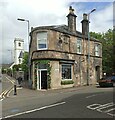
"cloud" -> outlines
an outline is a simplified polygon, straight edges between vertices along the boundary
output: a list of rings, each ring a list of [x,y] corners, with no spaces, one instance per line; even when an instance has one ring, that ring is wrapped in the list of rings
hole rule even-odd
[[[27,34],[28,36],[27,27],[27,23],[25,22],[18,21],[17,18],[22,18],[26,19],[30,21],[30,26],[33,27],[41,26],[46,25],[51,25],[66,24],[67,26],[67,20],[66,16],[68,13],[68,9],[69,5],[72,5],[75,10],[75,12],[77,15],[77,30],[81,31],[81,26],[82,14],[89,11],[89,7],[85,6],[87,5],[85,4],[89,2],[89,0],[27,0],[1,0],[0,5],[0,11],[2,11],[2,13],[0,15],[0,25],[2,25],[0,28],[0,38],[0,45],[1,43],[3,49],[0,52],[0,54],[3,58],[3,62],[11,62],[10,56],[11,58],[11,56],[8,50],[9,49],[13,51],[13,43],[15,38],[20,38],[24,39],[25,45],[25,50],[27,50]],[[105,5],[104,9],[98,10],[93,14],[91,16],[90,30],[93,31],[99,32],[104,31],[104,33],[107,29],[111,28],[112,24],[111,19],[112,21],[112,5]],[[93,0],[90,2],[106,2],[108,0]],[[112,2],[112,0],[108,1],[111,2]]]

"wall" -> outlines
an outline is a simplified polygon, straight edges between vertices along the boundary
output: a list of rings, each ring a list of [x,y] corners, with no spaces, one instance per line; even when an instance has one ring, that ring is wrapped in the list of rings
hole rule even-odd
[[[52,61],[50,62],[52,67],[51,72],[51,89],[61,88],[61,72],[60,68],[59,61]]]

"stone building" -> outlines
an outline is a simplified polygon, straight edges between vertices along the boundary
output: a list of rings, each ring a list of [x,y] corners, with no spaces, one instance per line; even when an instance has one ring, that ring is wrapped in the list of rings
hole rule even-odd
[[[88,33],[89,23],[87,14],[83,14],[83,20],[81,21],[82,25],[82,32],[77,31],[76,28],[76,20],[77,16],[74,13],[74,9],[70,6],[69,10],[69,14],[67,16],[68,21],[68,25],[45,26],[44,26],[33,28],[32,27],[30,35],[31,37],[29,49],[30,59],[30,79],[32,82],[32,86],[33,88],[38,90],[45,89],[54,89],[70,87],[75,86],[89,85],[96,84],[98,79],[101,77],[102,73],[102,48],[101,43],[98,39],[90,38],[90,44],[88,44]]]

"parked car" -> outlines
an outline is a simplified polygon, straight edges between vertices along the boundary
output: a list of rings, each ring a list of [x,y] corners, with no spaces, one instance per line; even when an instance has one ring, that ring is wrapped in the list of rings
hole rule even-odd
[[[100,87],[111,87],[115,86],[115,76],[111,76],[109,77],[100,79],[98,82]]]

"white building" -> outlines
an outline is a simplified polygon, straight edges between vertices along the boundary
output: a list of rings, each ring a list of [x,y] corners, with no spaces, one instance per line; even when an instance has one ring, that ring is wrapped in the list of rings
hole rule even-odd
[[[19,38],[15,38],[14,43],[14,63],[17,64],[21,64],[22,62],[23,55],[24,51],[24,40]]]

